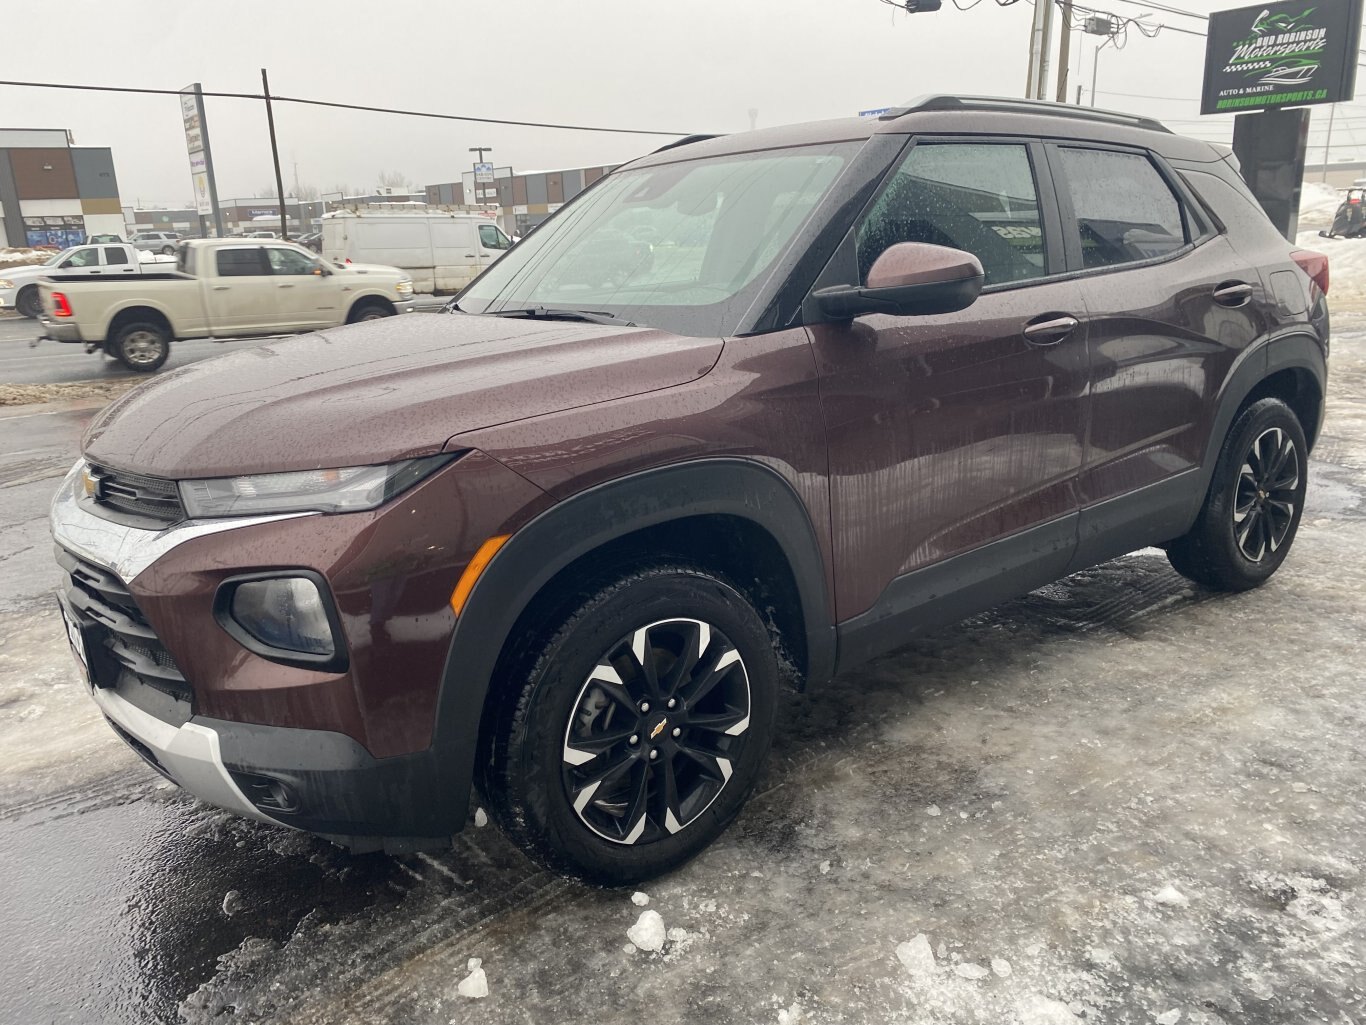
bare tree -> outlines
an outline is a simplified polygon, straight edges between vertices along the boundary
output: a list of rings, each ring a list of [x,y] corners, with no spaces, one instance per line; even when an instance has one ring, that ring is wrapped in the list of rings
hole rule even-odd
[[[318,187],[310,184],[299,184],[294,191],[296,198],[305,201],[312,201],[318,199],[320,194]]]
[[[378,185],[386,187],[397,187],[408,188],[410,183],[409,178],[403,172],[395,170],[381,171],[378,176]]]

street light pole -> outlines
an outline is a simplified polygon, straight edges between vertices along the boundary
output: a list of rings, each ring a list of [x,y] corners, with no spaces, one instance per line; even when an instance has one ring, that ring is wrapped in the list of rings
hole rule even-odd
[[[1096,92],[1098,61],[1099,52],[1107,45],[1113,41],[1114,37],[1109,35],[1102,43],[1097,46],[1093,52],[1093,72],[1090,97],[1090,106],[1094,108],[1096,105]]]

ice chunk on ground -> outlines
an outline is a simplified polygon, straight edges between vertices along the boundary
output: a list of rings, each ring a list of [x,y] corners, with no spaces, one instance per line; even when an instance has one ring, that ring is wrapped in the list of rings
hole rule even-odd
[[[925,934],[916,934],[910,941],[899,944],[895,950],[896,956],[903,966],[914,976],[928,976],[936,971],[935,955]]]
[[[674,927],[667,930],[667,939],[672,942],[677,943],[681,942],[687,939],[688,935],[687,931],[680,927]]]
[[[990,970],[978,964],[970,962],[964,962],[955,966],[954,970],[957,975],[963,978],[971,980],[979,980],[984,978],[991,974]]]
[[[1114,952],[1108,948],[1100,947],[1093,947],[1088,949],[1087,954],[1089,960],[1095,964],[1099,965],[1103,965],[1116,960]]]
[[[457,991],[461,996],[478,999],[486,998],[489,994],[486,974],[481,966],[482,962],[480,958],[470,958],[467,964],[469,975],[458,984]]]
[[[1155,1017],[1157,1025],[1177,1025],[1183,1015],[1181,1009],[1171,1009]]]
[[[1007,977],[1011,975],[1013,970],[1011,963],[1007,960],[1000,958],[993,958],[990,962],[992,972],[999,977]]]
[[[638,948],[645,951],[658,952],[662,950],[666,937],[666,930],[661,917],[657,911],[648,909],[641,913],[637,921],[627,932],[628,939]]]
[[[927,814],[933,817],[941,816],[941,810],[937,805],[933,804],[926,809]]]
[[[230,917],[245,906],[244,902],[239,891],[234,889],[227,892],[223,900],[222,907],[224,914]]]
[[[818,867],[820,874],[824,875],[829,872],[831,865],[830,860],[824,860],[820,862]]]
[[[475,826],[481,828],[486,826],[488,822],[488,815],[482,807],[478,807],[475,811],[474,818],[474,822]]]
[[[1149,901],[1156,904],[1185,907],[1189,905],[1189,899],[1169,883],[1160,890],[1148,897]]]
[[[639,907],[645,907],[649,902],[649,896],[642,891],[635,891],[630,898],[633,904]]]
[[[1081,1021],[1064,1003],[1038,994],[1027,994],[1016,1003],[1016,1013],[1022,1025],[1080,1025]]]

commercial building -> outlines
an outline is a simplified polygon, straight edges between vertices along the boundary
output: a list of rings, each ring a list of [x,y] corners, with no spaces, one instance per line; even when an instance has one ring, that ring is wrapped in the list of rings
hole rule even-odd
[[[68,130],[48,129],[0,129],[0,246],[55,246],[61,248],[80,243],[90,234],[124,232],[124,221],[111,151],[108,147],[74,147]]]
[[[499,224],[509,234],[521,235],[544,220],[562,205],[609,172],[616,164],[567,170],[514,173],[511,167],[495,167],[493,183],[475,183],[473,170],[463,173],[461,181],[427,186],[426,199],[429,204],[458,205],[483,205],[496,203],[500,207]]]

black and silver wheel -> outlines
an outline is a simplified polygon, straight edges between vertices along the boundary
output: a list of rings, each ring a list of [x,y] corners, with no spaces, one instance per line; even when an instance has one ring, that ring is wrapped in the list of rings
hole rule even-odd
[[[176,251],[175,246],[170,244],[162,246],[161,253],[164,255],[174,255]]]
[[[169,332],[162,326],[153,322],[134,322],[119,326],[107,350],[127,368],[136,372],[149,373],[159,369],[168,359],[171,339]]]
[[[38,286],[34,285],[29,285],[19,291],[16,297],[15,304],[16,311],[23,316],[30,319],[37,319],[43,312],[41,297]]]
[[[1206,500],[1193,530],[1168,546],[1169,561],[1181,574],[1201,584],[1221,590],[1238,591],[1257,586],[1270,577],[1284,560],[1294,539],[1303,508],[1307,484],[1307,446],[1301,424],[1293,412],[1279,399],[1267,398],[1255,402],[1239,415],[1222,448]]]
[[[675,565],[644,570],[612,582],[584,600],[553,635],[529,648],[535,659],[493,718],[483,788],[500,824],[534,856],[550,866],[605,883],[624,883],[654,876],[687,860],[716,838],[737,813],[755,783],[770,743],[779,672],[773,645],[763,621],[740,593],[721,579],[695,569]]]

